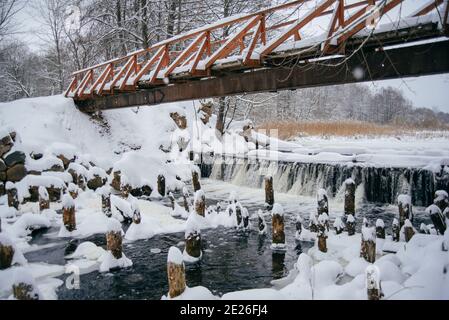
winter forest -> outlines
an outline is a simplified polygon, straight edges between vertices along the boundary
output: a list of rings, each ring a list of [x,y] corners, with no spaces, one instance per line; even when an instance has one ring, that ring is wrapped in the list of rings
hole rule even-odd
[[[0,0],[0,237],[0,310],[3,300],[209,300],[217,304],[216,308],[176,307],[169,311],[173,317],[185,315],[217,316],[224,300],[265,300],[241,311],[248,316],[275,316],[264,304],[271,300],[449,300],[449,95],[446,88],[449,81],[449,4],[447,0],[35,0]]]

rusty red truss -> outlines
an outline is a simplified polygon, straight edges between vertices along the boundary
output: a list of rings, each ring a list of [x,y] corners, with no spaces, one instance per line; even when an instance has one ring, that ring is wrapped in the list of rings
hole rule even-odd
[[[173,37],[129,54],[73,73],[73,78],[64,96],[80,101],[163,86],[171,84],[182,83],[201,78],[218,76],[225,71],[236,71],[240,72],[272,67],[274,62],[286,57],[293,57],[304,60],[335,55],[337,53],[342,55],[349,54],[355,43],[363,43],[372,30],[370,23],[411,0],[297,0],[252,13],[239,15],[227,18]],[[436,9],[444,21],[438,31],[431,33],[433,37],[441,36],[447,29],[447,0],[432,0],[424,2],[409,18],[424,17]],[[303,32],[304,28],[318,22],[321,29],[326,31],[321,35],[312,37]],[[399,43],[405,40],[397,36],[398,30],[386,30],[384,40]],[[291,16],[296,18],[286,21],[278,18],[285,9],[299,13]],[[224,27],[233,31],[226,39],[220,36]],[[404,26],[398,24],[398,28],[410,28],[410,24]],[[436,23],[431,18],[423,22]]]

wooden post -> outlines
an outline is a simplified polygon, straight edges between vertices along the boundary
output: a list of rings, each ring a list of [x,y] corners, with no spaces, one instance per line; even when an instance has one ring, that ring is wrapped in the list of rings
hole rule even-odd
[[[86,183],[85,178],[83,175],[79,175],[78,178],[78,187],[84,191],[85,191],[86,187]]]
[[[346,220],[346,229],[349,237],[355,234],[355,219],[353,215],[352,214],[348,214]]]
[[[284,212],[283,208],[280,204],[276,203],[273,205],[272,212],[272,247],[275,249],[281,249],[285,248],[285,243],[284,220]]]
[[[13,207],[17,210],[19,209],[19,205],[18,194],[17,189],[14,184],[8,181],[6,184],[7,202],[9,207]]]
[[[408,194],[403,194],[398,196],[398,200],[399,218],[399,227],[402,228],[406,219],[412,219],[412,207],[411,198]]]
[[[169,192],[168,194],[168,198],[169,198],[172,210],[176,209],[175,208],[175,201],[176,201],[174,196],[172,192]]]
[[[192,173],[192,181],[193,187],[195,192],[201,189],[201,186],[199,180],[198,172],[195,170],[193,170]]]
[[[381,219],[377,219],[376,222],[376,237],[381,239],[385,239],[385,225],[383,220]]]
[[[67,190],[73,199],[76,199],[78,196],[78,191],[76,185],[72,183],[70,183]]]
[[[376,258],[376,233],[374,228],[370,227],[362,226],[362,231],[361,236],[362,234],[361,247],[360,256],[364,258],[367,262],[372,263],[374,263]]]
[[[169,286],[169,297],[174,298],[182,294],[186,290],[185,267],[181,251],[177,247],[172,246],[169,250],[167,260],[167,271]]]
[[[335,229],[335,231],[337,235],[342,233],[344,231],[345,227],[345,226],[341,218],[340,217],[336,217],[333,225]]]
[[[198,190],[197,192],[196,190],[194,201],[195,212],[199,215],[204,217],[205,215],[205,195],[203,191],[202,190]]]
[[[50,208],[50,202],[49,195],[47,189],[43,186],[39,186],[38,190],[39,198],[39,211],[42,212],[42,211]]]
[[[318,247],[319,251],[325,253],[327,252],[327,245],[326,241],[327,237],[327,233],[328,215],[324,212],[318,216],[318,236],[317,234]]]
[[[446,225],[445,219],[440,209],[437,205],[433,204],[426,208],[426,212],[430,217],[435,228],[438,232],[439,234],[443,235],[445,231],[447,226]]]
[[[62,207],[63,213],[63,223],[67,231],[71,232],[75,230],[76,230],[75,205],[73,199],[69,194],[65,194],[62,201],[63,209]]]
[[[239,227],[241,225],[242,221],[242,211],[239,205],[236,205],[236,216],[237,226]]]
[[[132,189],[130,185],[126,183],[127,184],[122,184],[121,189],[121,193],[122,197],[126,199],[126,197],[127,199],[130,193],[131,193]],[[122,180],[123,182],[123,178],[122,176]]]
[[[106,193],[101,195],[102,207],[102,211],[107,217],[111,217],[112,215],[111,205],[111,201],[110,196],[111,198],[111,194],[110,192],[106,192]]]
[[[407,219],[404,224],[403,229],[404,238],[406,242],[409,242],[414,235],[415,233],[414,229],[410,221],[410,220]]]
[[[274,197],[273,184],[273,180],[272,176],[265,176],[264,180],[265,188],[265,202],[267,205],[269,210],[273,207],[274,203]]]
[[[436,205],[440,208],[441,212],[444,212],[447,207],[449,207],[449,199],[448,194],[446,191],[442,190],[439,190],[435,192],[435,196],[434,203]]]
[[[393,241],[398,242],[399,242],[400,238],[400,231],[399,222],[395,217],[392,224],[392,237]]]
[[[328,200],[327,193],[325,189],[319,189],[317,193],[317,213],[318,217],[323,213],[329,214]]]
[[[14,249],[12,241],[4,235],[0,234],[0,270],[3,270],[11,267],[14,255]]]
[[[166,193],[166,188],[165,177],[162,175],[158,175],[157,182],[158,191],[161,196],[164,197]]]
[[[318,218],[315,212],[311,212],[309,218],[309,229],[310,231],[315,233],[318,232]]]
[[[380,271],[377,266],[373,265],[369,265],[366,269],[365,273],[366,277],[366,282],[367,296],[368,300],[380,300],[383,296],[383,294],[381,288],[380,275]]]
[[[195,261],[200,259],[202,255],[201,246],[201,232],[199,228],[188,220],[187,222],[187,226],[185,234],[185,253]]]
[[[116,220],[112,218],[111,217],[108,226],[108,230],[106,235],[107,245],[107,250],[110,251],[114,258],[118,259],[122,258],[122,232],[120,223]]]
[[[344,211],[346,215],[355,215],[355,195],[356,187],[355,183],[353,179],[347,179],[345,182],[345,186],[344,207]]]
[[[244,229],[248,229],[249,227],[249,214],[247,209],[245,208],[243,208],[243,215],[242,213],[243,219],[243,225]]]

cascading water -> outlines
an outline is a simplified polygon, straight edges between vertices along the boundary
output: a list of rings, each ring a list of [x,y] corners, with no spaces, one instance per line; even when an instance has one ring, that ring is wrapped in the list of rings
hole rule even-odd
[[[416,168],[400,168],[374,167],[356,163],[342,164],[279,162],[275,161],[228,157],[224,159],[220,157],[212,163],[200,165],[203,177],[208,177],[219,180],[227,181],[237,185],[259,188],[263,188],[263,178],[267,175],[273,176],[274,191],[298,195],[315,195],[318,188],[325,188],[330,196],[335,197],[344,191],[343,184],[346,179],[351,178],[357,183],[357,194],[362,193],[362,197],[369,202],[395,204],[399,194],[410,194],[414,205],[421,206],[429,206],[433,201],[435,191],[440,189],[449,191],[449,172],[447,167],[442,167],[439,172]]]

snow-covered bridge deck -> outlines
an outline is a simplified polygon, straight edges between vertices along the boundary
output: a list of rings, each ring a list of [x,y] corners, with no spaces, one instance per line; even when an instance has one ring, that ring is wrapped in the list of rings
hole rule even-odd
[[[73,98],[80,109],[89,112],[101,109],[118,108],[230,95],[325,85],[423,75],[449,72],[448,18],[448,0],[431,0],[416,6],[416,0],[319,0],[297,0],[253,13],[233,16],[157,43],[148,48],[75,72],[65,96]],[[287,19],[296,15],[296,19]]]

